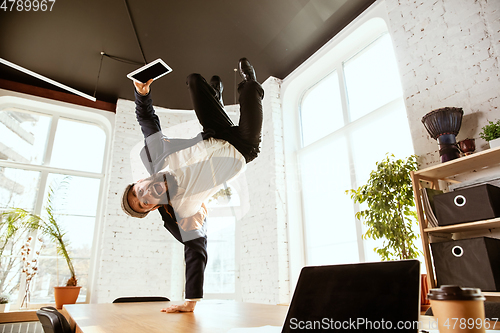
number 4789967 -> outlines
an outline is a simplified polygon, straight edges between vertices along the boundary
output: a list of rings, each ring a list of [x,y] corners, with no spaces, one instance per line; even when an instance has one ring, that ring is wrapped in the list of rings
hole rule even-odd
[[[42,11],[51,11],[56,1],[57,0],[0,0],[2,3],[0,6],[0,11]]]

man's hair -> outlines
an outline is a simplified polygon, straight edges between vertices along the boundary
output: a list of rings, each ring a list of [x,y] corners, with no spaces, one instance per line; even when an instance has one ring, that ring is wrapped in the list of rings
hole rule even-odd
[[[178,184],[173,174],[169,171],[164,171],[152,175],[144,180],[150,180],[154,182],[160,182],[166,180],[166,199],[164,204],[168,204],[171,199],[177,194],[178,188]],[[136,183],[128,184],[123,193],[121,202],[122,210],[128,215],[132,217],[139,218],[143,218],[147,216],[149,212],[137,212],[131,208],[128,202],[128,193]]]

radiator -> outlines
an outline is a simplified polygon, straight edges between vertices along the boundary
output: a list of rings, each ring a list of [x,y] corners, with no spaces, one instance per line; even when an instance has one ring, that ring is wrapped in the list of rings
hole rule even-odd
[[[36,321],[32,321],[30,322],[9,323],[7,324],[0,324],[0,333],[44,333],[41,325],[40,322]]]

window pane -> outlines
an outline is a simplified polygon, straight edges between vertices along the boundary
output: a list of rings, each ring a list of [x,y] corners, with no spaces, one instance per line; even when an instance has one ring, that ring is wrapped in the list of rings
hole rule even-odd
[[[65,233],[64,237],[75,271],[78,283],[82,288],[80,292],[79,301],[84,301],[86,296],[91,253],[99,193],[100,179],[95,179],[55,174],[50,174],[47,183],[54,191],[51,198],[51,203],[55,220]],[[64,285],[70,275],[66,262],[62,256],[58,255],[55,246],[48,238],[44,235],[45,247],[40,255],[40,262],[39,275],[34,283],[32,291],[32,303],[40,303],[53,301],[53,287]],[[41,215],[44,219],[48,219],[45,210]],[[45,197],[45,206],[47,203],[47,197]]]
[[[106,138],[105,132],[97,125],[61,118],[58,122],[51,160],[51,166],[60,168],[71,169],[90,172],[101,172],[102,168]]]
[[[350,120],[353,121],[363,116],[402,95],[402,91],[399,74],[390,36],[388,33],[380,38],[348,61],[344,63],[344,70],[350,116]]]
[[[391,111],[376,117],[374,120],[359,125],[354,127],[351,133],[352,152],[354,161],[354,166],[356,173],[356,178],[358,185],[365,184],[368,179],[370,173],[375,167],[375,163],[384,159],[387,153],[393,154],[398,158],[405,158],[413,154],[413,147],[407,118],[402,98],[396,107]]]
[[[48,191],[49,185],[55,191],[52,202],[53,207],[57,214],[64,216],[72,215],[76,216],[95,217],[97,209],[99,195],[100,179],[72,176],[57,174],[49,174],[47,181],[47,187],[45,191],[45,195]],[[58,187],[60,190],[58,193]]]
[[[344,125],[341,100],[337,72],[335,71],[327,77],[311,88],[306,93],[301,104],[300,110],[303,146],[307,145],[331,133]]]
[[[15,236],[6,241],[4,237],[7,232],[7,227],[3,224],[0,228],[2,238],[0,242],[1,249],[0,264],[0,293],[9,297],[10,303],[15,303],[19,294],[20,279],[25,277],[25,275],[21,276],[21,271],[23,264],[20,253],[21,253],[21,246],[28,240],[28,235],[26,232]]]
[[[34,171],[29,171],[12,168],[0,167],[0,209],[7,208],[22,208],[32,212],[34,210],[35,202],[39,186],[40,178],[40,172]]]
[[[42,164],[51,120],[50,116],[44,115],[37,113],[25,112],[15,109],[7,109],[0,112],[0,159],[17,162],[40,165]]]
[[[340,264],[359,261],[358,251],[356,243],[356,235],[353,205],[349,196],[344,192],[351,188],[349,162],[346,141],[343,137],[329,143],[322,148],[300,153],[301,174],[303,194],[303,209],[305,221],[306,259],[306,265]],[[344,246],[344,250],[338,250]]]
[[[413,154],[411,137],[403,100],[401,98],[400,102],[392,111],[378,117],[373,121],[356,127],[351,134],[351,138],[355,172],[358,186],[365,185],[369,177],[370,172],[376,168],[376,162],[383,160],[387,153],[393,154],[398,158],[405,158]],[[380,261],[380,256],[372,250],[376,247],[382,247],[384,240],[364,239],[365,261]],[[367,209],[366,205],[361,205],[360,210]],[[367,231],[364,223],[362,227],[363,233]]]
[[[207,229],[207,236],[209,240],[207,249],[209,254],[205,275],[204,291],[207,293],[235,293],[235,221],[234,217],[211,217],[209,225]]]

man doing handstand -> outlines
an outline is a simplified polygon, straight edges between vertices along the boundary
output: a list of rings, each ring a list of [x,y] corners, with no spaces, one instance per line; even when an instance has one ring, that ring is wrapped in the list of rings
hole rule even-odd
[[[178,312],[193,311],[197,301],[203,297],[204,270],[207,262],[206,209],[204,202],[214,194],[223,184],[239,175],[246,165],[258,156],[263,116],[262,111],[263,87],[257,82],[254,69],[246,58],[241,58],[238,67],[243,80],[238,86],[240,113],[239,125],[235,126],[225,112],[222,97],[223,84],[218,76],[213,76],[209,85],[200,74],[192,74],[187,77],[187,85],[196,115],[203,129],[199,135],[190,139],[172,139],[162,133],[159,119],[154,110],[150,93],[151,80],[146,83],[134,82],[135,90],[136,115],[145,139],[145,145],[140,154],[143,163],[151,176],[127,186],[122,196],[122,208],[128,215],[142,219],[152,210],[158,210],[164,223],[164,227],[180,242],[184,244],[186,271],[185,302],[181,305],[174,305],[161,311],[168,312]]]

